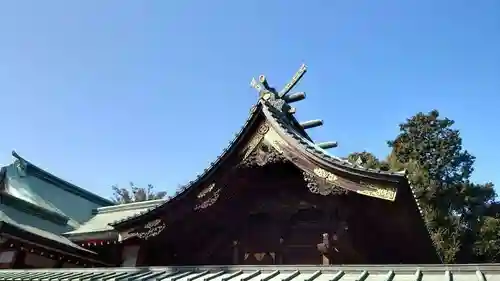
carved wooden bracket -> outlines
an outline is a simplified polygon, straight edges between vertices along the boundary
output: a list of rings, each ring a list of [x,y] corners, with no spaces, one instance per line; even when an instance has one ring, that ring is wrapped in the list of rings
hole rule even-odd
[[[240,167],[257,167],[275,163],[283,163],[287,161],[283,154],[279,152],[273,147],[265,142],[261,142],[240,164]]]

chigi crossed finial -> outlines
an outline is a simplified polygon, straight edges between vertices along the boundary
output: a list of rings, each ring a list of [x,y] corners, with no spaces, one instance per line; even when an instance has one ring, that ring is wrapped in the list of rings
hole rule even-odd
[[[258,81],[254,77],[251,82],[251,86],[257,90],[259,94],[259,98],[283,113],[294,114],[297,110],[288,104],[305,99],[305,92],[300,92],[290,93],[307,71],[306,65],[302,64],[300,68],[282,90],[278,92],[275,88],[271,87],[266,79],[265,75],[260,75]],[[319,119],[315,119],[299,123],[300,127],[305,130],[323,125],[323,121]],[[322,149],[327,149],[337,147],[337,142],[324,142],[315,144]]]
[[[299,69],[292,78],[290,82],[286,84],[284,88],[279,92],[274,88],[270,86],[265,76],[266,75],[260,75],[258,81],[254,77],[251,82],[251,86],[257,90],[259,94],[259,98],[269,102],[276,108],[282,111],[287,112],[291,114],[295,113],[296,109],[289,106],[288,104],[299,101],[305,99],[305,92],[300,92],[289,94],[290,92],[305,74],[307,70],[306,64],[302,64]]]

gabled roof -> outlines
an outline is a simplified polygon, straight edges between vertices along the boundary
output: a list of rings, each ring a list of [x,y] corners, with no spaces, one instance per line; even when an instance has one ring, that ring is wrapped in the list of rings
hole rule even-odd
[[[19,223],[14,220],[7,215],[2,211],[0,209],[0,221],[4,223],[8,224],[19,229],[33,234],[45,239],[53,241],[61,244],[67,246],[80,250],[87,252],[91,252],[73,243],[66,238],[50,232],[28,225]]]
[[[150,210],[165,202],[167,199],[160,199],[156,200],[151,200],[147,201],[123,204],[112,206],[97,208],[94,212],[95,215],[88,221],[75,230],[64,233],[63,235],[69,238],[73,241],[76,241],[92,239],[114,240],[118,239],[118,234],[110,224],[118,220],[139,214],[139,213]]]
[[[21,212],[32,215],[38,218],[50,221],[58,225],[66,225],[69,227],[73,227],[74,224],[70,223],[71,219],[63,214],[51,208],[48,208],[39,202],[36,204],[22,199],[6,191],[0,191],[0,197],[1,203],[11,207]]]
[[[137,214],[116,221],[110,224],[115,227],[120,226],[126,223],[132,223],[136,221],[142,221],[144,219],[157,213],[158,211],[171,202],[179,200],[189,193],[194,187],[212,174],[231,154],[236,149],[259,116],[261,103],[259,103],[253,106],[249,116],[238,132],[234,134],[234,138],[229,143],[229,144],[215,160],[209,164],[209,166],[196,176],[196,179],[191,181],[185,185],[181,187],[177,195],[164,203],[150,210],[146,210]]]
[[[258,137],[257,144],[264,139],[285,158],[303,171],[305,179],[314,177],[354,192],[391,201],[395,200],[397,190],[394,186],[403,185],[409,187],[409,183],[405,172],[385,171],[365,168],[360,165],[351,163],[328,153],[325,148],[335,147],[333,143],[325,144],[314,143],[304,130],[323,124],[321,120],[314,120],[300,124],[293,116],[295,109],[289,105],[306,97],[304,93],[288,94],[306,71],[304,65],[282,91],[278,92],[269,86],[264,76],[260,76],[260,84],[253,80],[252,84],[259,92],[260,97],[256,105],[252,107],[251,113],[247,120],[220,156],[193,181],[188,184],[178,196],[152,210],[115,222],[113,226],[123,228],[132,226],[136,223],[151,219],[169,204],[181,199],[207,181],[212,174],[220,167],[223,162],[236,152],[246,149],[250,152],[258,146],[254,144],[242,141],[248,139],[247,133],[263,130]],[[378,182],[384,187],[378,187],[369,182]],[[264,119],[265,126],[256,121]],[[335,176],[341,174],[347,176],[342,178]],[[348,180],[356,177],[359,181]],[[255,126],[260,126],[257,130]]]
[[[17,222],[2,211],[0,211],[0,231],[2,232],[2,236],[7,237],[12,237],[16,239],[20,239],[26,243],[35,245],[39,247],[45,248],[49,251],[58,252],[65,255],[74,257],[103,265],[106,264],[98,260],[97,254],[75,244],[66,238],[56,234],[28,225]]]
[[[17,159],[17,164],[21,168],[25,169],[29,173],[37,177],[50,181],[53,185],[58,187],[66,191],[86,199],[99,205],[107,206],[115,204],[111,201],[95,194],[75,185],[52,174],[46,171],[35,165],[19,155],[14,151],[12,151],[12,155]]]
[[[233,281],[237,280],[256,281],[262,280],[269,281],[285,280],[290,281],[304,280],[313,281],[333,280],[338,281],[357,280],[361,281],[370,280],[416,280],[420,281],[455,280],[475,280],[479,281],[496,280],[500,279],[500,264],[473,264],[469,265],[386,265],[300,266],[205,266],[181,267],[166,267],[114,268],[68,269],[39,269],[17,270],[0,270],[0,280],[136,280],[220,280]]]

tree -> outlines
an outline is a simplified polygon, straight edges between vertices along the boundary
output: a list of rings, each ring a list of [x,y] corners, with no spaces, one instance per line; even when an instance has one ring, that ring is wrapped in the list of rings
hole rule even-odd
[[[389,163],[386,161],[380,161],[376,156],[369,152],[365,151],[361,152],[355,152],[348,155],[347,160],[352,163],[360,165],[366,168],[375,169],[385,170],[385,171],[389,170]]]
[[[486,214],[491,211],[490,205],[494,203],[495,195],[492,183],[482,184],[475,184],[470,181],[470,177],[473,171],[474,156],[462,148],[462,141],[459,130],[452,128],[454,121],[447,118],[440,118],[438,110],[434,110],[426,114],[419,113],[400,124],[400,132],[394,140],[387,143],[393,149],[388,159],[391,166],[405,167],[409,172],[409,176],[423,209],[426,222],[431,232],[432,239],[445,262],[456,262],[457,259],[471,261],[480,256],[484,258],[493,258],[492,252],[500,246],[498,238],[494,239],[494,246],[486,247],[493,242],[481,243],[481,232],[491,234],[498,230],[491,227],[500,226],[496,218],[491,217],[485,218]]]
[[[136,202],[152,200],[166,198],[164,197],[168,194],[164,191],[160,191],[158,192],[154,191],[154,186],[150,184],[145,188],[137,186],[131,181],[128,188],[121,188],[116,185],[112,186],[113,194],[112,201],[118,204],[120,204]]]
[[[498,262],[500,253],[500,243],[498,243],[499,238],[500,234],[500,220],[496,217],[490,217],[488,216],[484,218],[484,221],[479,230],[478,234],[481,238],[474,241],[474,248],[477,262]]]

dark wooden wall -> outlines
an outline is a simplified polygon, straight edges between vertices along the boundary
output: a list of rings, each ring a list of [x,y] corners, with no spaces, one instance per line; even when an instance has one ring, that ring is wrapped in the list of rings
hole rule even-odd
[[[141,265],[240,264],[345,264],[404,263],[434,263],[427,249],[423,252],[418,248],[425,232],[415,234],[412,227],[404,226],[420,218],[409,218],[409,213],[403,210],[399,211],[395,208],[396,203],[355,194],[322,196],[309,192],[300,172],[290,163],[253,168],[240,169],[217,183],[225,186],[215,204],[205,209],[195,211],[175,221],[170,222],[162,234],[145,242],[141,251]],[[326,259],[318,249],[318,244],[323,242],[323,233],[328,233],[330,243]],[[409,239],[416,239],[415,245]],[[404,204],[398,208],[406,208]]]

